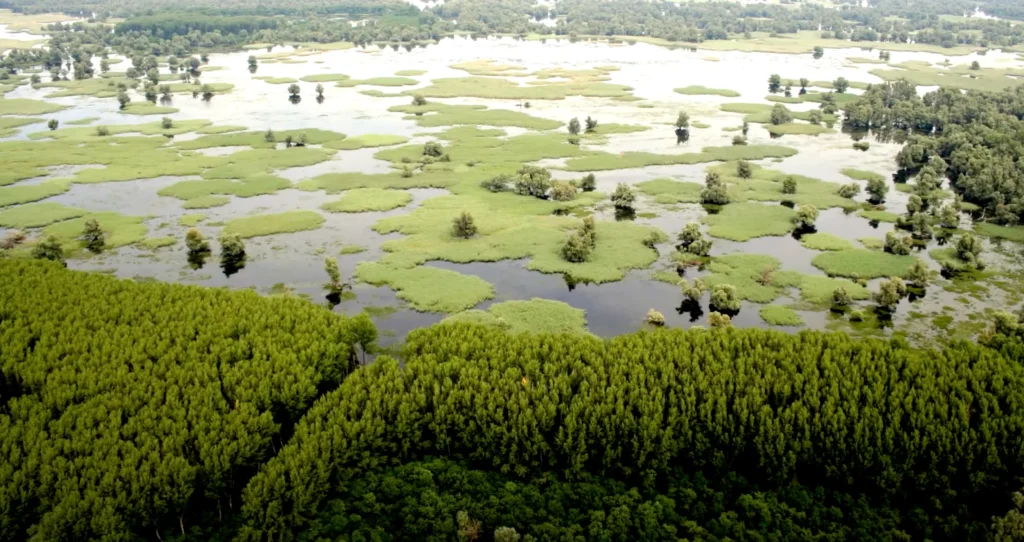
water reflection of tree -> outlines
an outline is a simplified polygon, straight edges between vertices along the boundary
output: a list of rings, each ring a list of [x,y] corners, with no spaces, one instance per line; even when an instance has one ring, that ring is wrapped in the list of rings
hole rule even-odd
[[[693,323],[697,321],[703,316],[704,312],[699,302],[688,299],[684,299],[679,307],[676,308],[676,312],[681,315],[688,314],[690,323]]]

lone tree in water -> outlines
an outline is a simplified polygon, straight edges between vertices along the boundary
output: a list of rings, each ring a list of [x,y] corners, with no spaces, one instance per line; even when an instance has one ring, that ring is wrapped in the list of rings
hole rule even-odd
[[[580,123],[578,119],[574,117],[569,121],[568,126],[568,131],[570,135],[575,136],[579,134],[580,130]]]
[[[819,215],[818,209],[814,206],[810,204],[805,204],[797,207],[796,214],[792,219],[793,223],[797,230],[813,230],[815,227],[815,223]]]
[[[318,83],[315,88],[315,92],[317,93],[318,98],[323,98],[323,94],[325,89],[323,85],[319,83]]]
[[[290,101],[297,102],[301,100],[300,94],[301,90],[298,84],[293,83],[288,87],[289,97]]]
[[[34,259],[41,259],[65,263],[63,249],[56,237],[51,235],[33,247],[31,254]]]
[[[120,105],[120,109],[124,109],[128,104],[131,100],[125,91],[118,91],[117,99]]]
[[[99,223],[94,219],[88,219],[84,226],[83,232],[80,238],[87,249],[94,253],[101,253],[105,246],[105,235]]]
[[[246,255],[244,243],[238,235],[230,235],[225,235],[220,238],[221,250],[221,266],[226,276],[230,276],[245,266]]]
[[[57,129],[59,125],[59,121],[55,119],[50,119],[47,124],[48,128],[52,131]]]
[[[791,112],[783,104],[777,104],[771,109],[770,122],[774,125],[780,125],[792,122],[793,118]]]
[[[329,290],[329,295],[333,297],[340,297],[346,289],[351,290],[351,284],[342,281],[340,271],[336,260],[332,258],[325,258],[325,271],[329,277],[329,281],[324,287]]]
[[[585,120],[585,133],[593,133],[596,129],[598,125],[598,121],[588,116]]]
[[[726,187],[718,174],[714,172],[709,172],[706,177],[706,187],[702,190],[700,195],[701,199],[701,203],[707,204],[722,205],[726,204],[730,201]]]
[[[424,106],[428,103],[426,99],[421,95],[416,95],[413,97],[412,104],[414,106]]]
[[[833,82],[833,86],[834,90],[838,93],[844,93],[848,90],[849,86],[849,82],[843,77],[839,77]]]
[[[774,94],[779,93],[782,87],[782,82],[781,77],[777,74],[772,74],[769,79],[769,93]]]
[[[463,239],[469,239],[476,235],[478,230],[472,217],[468,212],[463,211],[460,216],[456,217],[453,221],[452,236]]]
[[[675,128],[688,129],[690,125],[690,119],[688,114],[684,111],[680,111],[675,122]]]
[[[618,209],[632,209],[636,199],[636,194],[632,187],[624,183],[619,183],[611,197],[614,206]]]
[[[258,67],[258,63],[257,58],[253,55],[248,56],[248,68],[251,73],[255,73]]]
[[[876,177],[868,181],[866,189],[870,196],[869,201],[876,204],[885,202],[885,197],[889,189],[884,179]]]
[[[202,268],[211,252],[209,244],[200,231],[195,228],[190,228],[186,235],[185,242],[188,251],[187,258],[189,265],[195,269]]]

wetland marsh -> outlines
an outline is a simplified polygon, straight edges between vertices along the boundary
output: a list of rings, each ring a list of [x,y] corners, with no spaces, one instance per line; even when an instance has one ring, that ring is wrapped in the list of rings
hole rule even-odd
[[[731,321],[738,326],[841,329],[866,334],[901,332],[922,342],[940,333],[969,339],[982,330],[991,311],[1015,309],[1021,275],[1018,231],[993,237],[984,227],[986,270],[969,278],[943,276],[933,254],[941,241],[920,242],[909,256],[894,256],[880,251],[893,223],[877,219],[905,212],[909,196],[893,184],[902,141],[883,134],[852,133],[827,114],[819,126],[806,122],[834,81],[841,77],[852,83],[839,105],[898,72],[926,84],[937,78],[952,78],[978,60],[984,68],[964,89],[988,82],[995,89],[1011,83],[1024,64],[1009,52],[947,57],[932,53],[892,51],[888,66],[862,61],[877,50],[831,49],[823,56],[719,50],[712,59],[703,51],[635,43],[454,37],[426,47],[271,48],[210,55],[199,71],[212,96],[193,95],[191,83],[176,83],[155,107],[139,88],[125,90],[131,103],[123,110],[113,98],[128,62],[115,62],[100,78],[16,85],[0,102],[6,172],[0,178],[0,228],[27,230],[30,237],[52,235],[73,246],[82,222],[95,217],[107,233],[107,250],[98,255],[71,249],[68,266],[133,278],[255,290],[270,295],[298,295],[325,305],[323,258],[335,258],[353,290],[332,308],[351,315],[368,309],[389,340],[466,310],[484,311],[501,302],[547,298],[583,310],[590,333],[609,337],[641,328],[649,308],[661,312],[669,326],[708,325],[710,288],[697,303],[686,304],[679,281],[734,285],[742,305]],[[923,293],[902,301],[888,321],[851,322],[846,313],[830,311],[829,295],[838,286],[853,294],[855,307],[867,308],[881,277],[905,274],[916,258],[928,266],[933,279]],[[517,171],[524,164],[543,166],[557,183],[594,175],[596,189],[565,201],[484,190],[480,182]],[[191,227],[211,241],[235,232],[245,240],[246,265],[227,276],[212,257],[200,268],[189,264],[184,238]],[[585,216],[594,216],[598,240],[592,257],[581,263],[566,262],[558,253],[565,238]],[[692,221],[714,242],[705,259],[682,264],[675,236]],[[835,194],[842,184],[864,185],[877,175],[890,187],[883,204],[870,204],[864,191],[850,199]],[[726,181],[731,202],[718,208],[701,205],[700,195],[709,170]],[[813,234],[794,233],[794,207],[807,204],[820,210]],[[451,220],[464,210],[472,215],[480,232],[466,241],[450,236]],[[635,188],[639,197],[626,217],[608,199],[620,183]],[[772,73],[794,86],[792,100],[766,91]],[[597,119],[596,129],[571,137],[565,129],[570,119]],[[673,124],[681,110],[691,119],[687,141],[677,142]],[[781,100],[795,119],[773,126],[767,114]],[[423,159],[425,145],[439,143],[447,161]],[[727,263],[735,254],[761,257],[734,268]],[[754,166],[752,178],[737,176],[738,159]],[[798,181],[795,195],[780,191],[786,177]],[[971,214],[963,212],[961,230],[972,230]],[[806,95],[796,93],[801,77],[809,82]],[[746,123],[745,145],[732,144]],[[178,78],[158,67],[161,82]],[[853,148],[854,140],[870,143],[866,152]],[[535,303],[538,317],[554,305]],[[417,95],[426,105],[410,105]]]

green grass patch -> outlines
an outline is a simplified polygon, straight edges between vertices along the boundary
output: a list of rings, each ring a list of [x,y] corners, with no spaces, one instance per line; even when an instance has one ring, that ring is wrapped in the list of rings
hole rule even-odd
[[[306,76],[300,78],[300,81],[314,83],[335,82],[344,81],[350,79],[350,76],[343,74],[316,74],[312,75]]]
[[[355,150],[365,148],[399,145],[407,142],[408,138],[403,136],[384,134],[368,134],[324,143],[324,147],[339,150]]]
[[[78,126],[91,124],[99,119],[99,117],[88,117],[80,119],[65,122],[64,124],[71,125],[78,125]]]
[[[1015,87],[1020,84],[1020,77],[1024,75],[1024,71],[1017,68],[994,68],[984,67],[979,70],[971,70],[969,65],[963,64],[952,65],[948,68],[930,65],[926,63],[910,61],[899,64],[892,68],[871,70],[870,73],[886,81],[905,79],[916,85],[923,86],[938,86],[963,90],[995,92]]]
[[[719,89],[696,85],[686,86],[688,87],[675,88],[674,92],[684,95],[711,95],[727,97],[738,97],[742,94],[736,91],[727,89]]]
[[[0,115],[39,115],[53,113],[66,109],[68,106],[61,105],[37,100],[17,98],[16,99],[0,98]]]
[[[97,135],[97,128],[88,126],[63,128],[57,130],[36,132],[29,134],[30,139],[49,139],[83,141],[106,141],[115,136],[130,134],[139,134],[149,136],[156,136],[160,135],[169,136],[178,135],[194,131],[211,123],[205,120],[176,120],[170,128],[164,129],[161,121],[142,124],[118,124],[105,126],[109,135],[103,136]],[[155,140],[155,144],[163,144],[161,140]],[[120,144],[124,140],[118,140],[115,142]]]
[[[31,117],[0,117],[0,134],[9,135],[13,135],[15,129],[23,126],[45,122],[47,119]]]
[[[185,209],[205,209],[222,206],[228,204],[231,199],[225,196],[218,196],[208,195],[198,197],[185,201],[182,207]]]
[[[847,60],[854,63],[859,64],[887,64],[887,61],[875,58],[857,57],[848,57]]]
[[[0,226],[19,229],[24,229],[41,227],[66,220],[80,217],[86,214],[85,210],[65,206],[57,203],[45,202],[11,207],[0,210]]]
[[[176,113],[180,110],[174,107],[160,106],[148,101],[130,103],[124,108],[119,110],[121,114],[140,115],[164,115]]]
[[[176,245],[177,241],[175,237],[168,236],[164,237],[147,238],[137,244],[145,249],[154,250],[164,247]]]
[[[880,238],[868,237],[860,238],[857,239],[865,248],[873,250],[882,250],[885,244],[884,240]]]
[[[276,142],[283,142],[289,136],[296,140],[301,135],[305,136],[307,145],[319,145],[342,140],[347,136],[343,134],[336,132],[312,128],[308,129],[275,131],[275,142],[266,142],[265,137],[265,132],[257,131],[251,131],[209,134],[192,140],[175,142],[175,147],[184,150],[191,150],[230,146],[250,146],[256,148],[272,148],[276,146]]]
[[[368,248],[358,245],[347,245],[342,247],[339,251],[339,255],[347,255],[360,253],[365,252]]]
[[[803,320],[798,313],[787,307],[778,305],[768,305],[761,308],[759,313],[762,319],[768,324],[778,326],[800,326],[804,324]]]
[[[161,189],[158,194],[162,196],[173,197],[184,200],[193,200],[201,197],[215,195],[232,195],[240,197],[249,197],[270,194],[292,186],[291,182],[285,179],[271,175],[263,174],[257,174],[236,180],[226,179],[210,179],[182,181]]]
[[[854,180],[866,181],[879,180],[885,180],[885,176],[873,172],[851,168],[845,168],[841,170],[842,174]]]
[[[0,207],[3,207],[38,201],[57,195],[65,193],[70,189],[71,183],[71,179],[56,179],[32,185],[15,186],[0,188]]]
[[[563,302],[534,298],[528,301],[520,300],[508,301],[494,304],[486,311],[467,311],[450,316],[441,323],[459,323],[464,322],[477,323],[502,328],[511,333],[561,333],[582,334],[586,333],[586,325],[585,312]]]
[[[802,245],[809,249],[823,251],[831,251],[848,250],[856,248],[849,240],[826,233],[814,233],[801,236],[800,241]]]
[[[763,236],[776,236],[785,235],[791,232],[793,228],[792,219],[795,215],[794,211],[784,206],[755,203],[734,203],[723,206],[717,214],[708,215],[704,220],[709,226],[709,235],[740,242]]]
[[[295,78],[287,77],[256,76],[253,76],[253,79],[257,79],[269,84],[280,85],[289,84],[298,82]]]
[[[407,268],[372,262],[363,262],[357,266],[355,276],[360,281],[379,286],[387,285],[396,291],[399,298],[405,300],[417,311],[430,312],[453,313],[469,309],[483,301],[494,296],[494,287],[478,277],[458,273],[450,270],[419,266]]]
[[[649,130],[649,126],[610,123],[606,124],[599,124],[593,131],[583,134],[585,136],[596,135],[600,136],[601,135],[624,134],[641,132]]]
[[[821,209],[836,207],[852,210],[859,207],[859,204],[850,199],[838,197],[836,184],[798,175],[792,175],[760,166],[751,163],[751,178],[738,178],[738,162],[728,162],[709,167],[708,170],[718,173],[727,185],[730,200],[735,203],[750,201],[787,201],[796,204],[809,204]],[[797,188],[795,194],[783,194],[784,181],[791,178],[796,182]]]
[[[896,276],[904,277],[917,259],[912,256],[901,256],[875,250],[867,250],[856,249],[822,253],[812,260],[812,264],[831,276],[847,277],[857,279],[862,278],[867,279]]]
[[[988,237],[1024,243],[1024,226],[1004,226],[982,222],[974,223],[974,232]]]
[[[700,193],[703,188],[703,185],[691,182],[682,182],[669,179],[659,179],[638,183],[634,186],[642,193],[654,197],[656,202],[660,204],[695,203],[700,203]]]
[[[193,227],[205,220],[206,216],[204,214],[196,213],[192,213],[190,214],[186,214],[180,217],[178,221],[178,225],[185,227]]]
[[[450,98],[471,97],[489,99],[528,100],[557,100],[572,96],[616,98],[631,95],[631,87],[592,80],[557,82],[523,85],[508,80],[488,77],[435,78],[428,87],[404,91],[405,96],[416,94],[431,98]]]
[[[819,125],[799,123],[790,123],[778,125],[768,124],[764,126],[770,133],[777,136],[786,135],[818,135],[824,133],[835,133],[832,129]]]
[[[384,86],[388,87],[409,86],[418,84],[417,80],[405,77],[376,77],[362,80],[353,79],[349,79],[338,81],[335,86],[345,88],[345,87],[366,86]]]
[[[253,237],[318,229],[325,220],[323,216],[313,211],[288,211],[280,213],[250,216],[231,220],[226,223],[223,232],[227,234],[236,234],[243,238],[249,238]]]
[[[857,216],[870,220],[882,222],[896,223],[900,215],[896,213],[878,210],[862,210],[857,212]]]
[[[715,257],[709,266],[711,273],[702,278],[708,286],[728,284],[737,288],[737,296],[741,299],[757,303],[770,303],[782,295],[790,288],[797,288],[803,301],[820,306],[830,306],[833,291],[839,287],[845,288],[853,299],[867,299],[870,295],[867,289],[847,279],[805,274],[797,272],[780,270],[781,265],[778,259],[765,255],[741,253]]]
[[[89,213],[78,218],[58,222],[48,226],[43,231],[43,236],[53,235],[61,241],[66,250],[82,249],[80,238],[87,220],[96,220],[105,234],[105,241],[106,247],[111,249],[138,243],[144,240],[148,231],[144,223],[147,217],[127,216],[114,212]]]
[[[421,70],[411,69],[409,70],[402,70],[396,71],[394,75],[403,77],[412,76],[418,76],[426,74],[428,72],[425,70]]]
[[[561,122],[535,117],[521,112],[501,109],[489,109],[484,106],[476,105],[452,105],[432,103],[422,106],[404,105],[391,107],[388,111],[407,113],[406,120],[415,121],[419,126],[432,127],[464,124],[469,125],[502,126],[508,126],[539,130],[549,130],[558,128],[562,126]]]
[[[691,123],[691,128],[702,129],[706,129],[710,127],[710,125],[702,122],[696,121],[695,121]]]
[[[770,123],[771,113],[773,106],[768,104],[752,103],[726,103],[719,106],[721,111],[726,112],[745,114],[744,118],[747,122],[754,123],[766,124]],[[811,111],[789,111],[794,119],[806,121],[810,121]],[[832,123],[836,121],[835,115],[822,115],[822,121],[828,123]]]
[[[322,204],[321,209],[330,212],[345,212],[350,213],[357,212],[386,211],[407,205],[412,200],[412,196],[407,192],[399,190],[391,190],[376,188],[363,188],[346,191],[339,200]]]
[[[748,160],[758,160],[768,158],[785,158],[796,154],[797,150],[792,148],[772,145],[750,145],[746,146],[706,147],[699,153],[673,154],[660,154],[641,152],[607,153],[601,152],[568,160],[564,169],[571,171],[595,171],[644,167],[658,165],[692,164],[719,161]]]

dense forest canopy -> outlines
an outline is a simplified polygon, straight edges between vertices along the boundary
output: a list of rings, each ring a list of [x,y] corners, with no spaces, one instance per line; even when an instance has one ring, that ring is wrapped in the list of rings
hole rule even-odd
[[[967,201],[981,206],[988,217],[1000,223],[1015,224],[1024,219],[1024,165],[1020,162],[1024,151],[1024,86],[998,93],[980,92],[963,92],[943,88],[920,97],[912,84],[904,81],[874,85],[859,98],[845,107],[845,122],[853,127],[889,130],[913,131],[897,158],[899,167],[915,172],[927,167],[936,156],[947,166],[931,172],[948,178],[952,187]]]
[[[758,330],[661,330],[607,340],[569,335],[516,335],[467,324],[437,326],[411,334],[399,362],[385,356],[350,373],[356,348],[372,346],[376,333],[364,317],[348,319],[297,299],[263,298],[254,293],[128,281],[71,271],[48,262],[2,261],[0,267],[0,370],[4,376],[0,417],[1,536],[6,539],[237,539],[241,540],[390,539],[450,540],[469,531],[482,540],[566,538],[667,540],[801,538],[979,540],[987,536],[992,517],[1010,508],[1010,494],[1024,483],[1024,369],[989,348],[960,342],[942,350],[918,351],[899,341],[854,340],[841,333],[806,332],[794,335]]]

